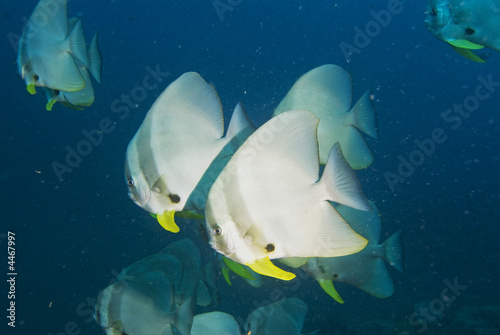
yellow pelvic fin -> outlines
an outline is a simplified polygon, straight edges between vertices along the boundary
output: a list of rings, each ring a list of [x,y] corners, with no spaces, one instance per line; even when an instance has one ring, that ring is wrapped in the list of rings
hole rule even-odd
[[[485,47],[482,45],[476,44],[464,39],[458,39],[449,41],[447,42],[451,44],[451,45],[459,48],[472,49],[481,49]]]
[[[51,111],[53,106],[56,102],[58,100],[52,99],[48,101],[46,105],[46,109],[47,111]]]
[[[175,224],[174,217],[175,211],[165,211],[165,212],[161,214],[157,214],[157,219],[161,226],[166,230],[175,233],[179,232],[180,230],[176,223]]]
[[[236,262],[223,256],[223,260],[225,264],[226,264],[228,268],[238,275],[244,278],[251,280],[255,280],[255,279],[243,266],[243,265]]]
[[[283,280],[290,280],[296,277],[296,275],[290,272],[285,271],[277,267],[270,261],[269,256],[264,258],[258,259],[253,263],[245,264],[248,266],[254,271],[258,273],[263,275],[272,277]]]
[[[472,52],[471,50],[466,48],[462,48],[452,45],[452,47],[456,52],[465,57],[473,61],[480,63],[485,63],[486,61]]]
[[[229,275],[229,268],[224,266],[222,266],[222,272],[223,276],[228,284],[229,285],[231,286],[232,285]]]
[[[35,84],[33,83],[31,83],[26,86],[28,87],[26,87],[28,92],[33,95],[37,93],[35,88]]]
[[[318,282],[325,292],[333,298],[333,299],[341,304],[345,303],[338,293],[335,288],[332,281],[330,280],[319,280]]]

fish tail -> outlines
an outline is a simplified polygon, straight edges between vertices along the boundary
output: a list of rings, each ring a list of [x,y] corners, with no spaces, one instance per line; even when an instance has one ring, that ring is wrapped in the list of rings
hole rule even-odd
[[[89,59],[84,36],[83,31],[82,23],[81,18],[74,26],[72,30],[69,34],[67,39],[69,44],[69,50],[72,55],[84,64],[84,66],[88,67],[90,66]]]
[[[384,242],[382,244],[383,249],[384,253],[384,260],[389,264],[395,267],[398,271],[403,272],[404,267],[403,262],[403,251],[401,237],[401,231],[397,231]]]
[[[90,71],[92,75],[98,83],[101,83],[102,58],[98,43],[98,34],[96,31],[95,33],[90,44],[88,51],[89,60],[90,64]]]
[[[193,320],[194,298],[190,297],[183,302],[177,309],[174,316],[174,324],[180,334],[185,335],[189,335],[191,332],[191,328]]]
[[[363,94],[363,95],[357,102],[351,110],[353,114],[353,118],[354,126],[363,132],[370,136],[374,138],[378,138],[377,122],[376,113],[372,102],[370,89]]]

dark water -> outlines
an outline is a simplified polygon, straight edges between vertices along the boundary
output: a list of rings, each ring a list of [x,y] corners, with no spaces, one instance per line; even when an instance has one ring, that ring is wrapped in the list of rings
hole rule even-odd
[[[196,238],[193,224],[175,235],[166,232],[128,198],[123,178],[124,150],[156,97],[172,81],[185,71],[196,71],[216,87],[228,116],[237,101],[242,101],[255,124],[264,123],[295,80],[310,69],[326,63],[338,64],[353,74],[355,100],[367,89],[373,89],[381,138],[368,141],[376,158],[372,167],[358,173],[367,197],[376,203],[382,216],[384,238],[401,228],[404,235],[406,273],[391,270],[396,289],[392,298],[378,299],[348,285],[336,284],[346,303],[340,306],[324,293],[314,280],[302,278],[291,284],[268,279],[260,290],[239,281],[230,288],[219,278],[222,310],[244,319],[254,307],[287,296],[301,297],[309,306],[304,331],[319,329],[328,334],[377,334],[424,333],[483,334],[466,323],[466,315],[494,334],[498,312],[481,312],[486,306],[498,304],[499,251],[500,86],[494,86],[490,96],[472,108],[468,115],[447,123],[441,115],[455,104],[469,103],[482,79],[500,82],[500,53],[489,50],[481,52],[489,57],[486,64],[475,64],[453,52],[448,45],[431,37],[423,25],[425,1],[405,1],[400,12],[348,60],[339,46],[343,42],[355,46],[355,27],[366,28],[374,19],[371,12],[387,9],[387,1],[345,2],[315,1],[233,1],[232,10],[219,16],[211,1],[69,1],[69,16],[83,16],[87,39],[98,29],[104,62],[102,84],[95,84],[96,100],[92,107],[78,112],[59,105],[47,113],[42,95],[29,96],[16,70],[16,52],[8,37],[21,35],[24,17],[28,17],[38,1],[0,1],[2,119],[0,123],[2,201],[0,211],[2,268],[7,278],[7,231],[16,233],[16,328],[7,327],[7,286],[2,283],[2,334],[102,334],[100,328],[91,318],[93,304],[99,291],[108,285],[116,273],[138,259],[157,252],[169,242],[188,236]],[[113,121],[114,127],[71,172],[63,173],[61,182],[52,168],[53,162],[65,163],[68,148],[75,149],[85,138],[81,131],[94,131],[105,117]],[[139,97],[138,89],[149,68],[168,72],[156,88]],[[113,102],[135,92],[135,105],[122,115],[124,104]],[[415,141],[427,143],[427,154],[422,154]],[[412,314],[417,303],[429,312]],[[429,144],[434,133],[439,132],[439,143]],[[442,291],[456,281],[460,289]],[[393,183],[386,181],[390,173],[400,179]],[[414,162],[408,165],[398,172],[402,160]],[[209,254],[210,248],[197,239],[201,248]]]

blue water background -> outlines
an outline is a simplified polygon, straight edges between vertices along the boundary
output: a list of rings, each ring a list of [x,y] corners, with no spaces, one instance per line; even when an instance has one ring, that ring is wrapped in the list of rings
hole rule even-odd
[[[339,306],[311,279],[303,279],[297,284],[270,280],[258,291],[240,281],[229,288],[219,277],[222,310],[244,319],[254,307],[280,295],[300,297],[310,306],[304,330],[342,331],[357,320],[379,318],[405,321],[413,313],[414,305],[424,300],[439,299],[447,279],[468,286],[443,313],[465,306],[499,303],[499,199],[500,87],[454,131],[440,114],[474,93],[479,77],[491,75],[494,81],[500,81],[500,53],[489,50],[481,53],[490,56],[486,64],[476,64],[454,53],[448,45],[432,37],[423,26],[425,1],[405,1],[401,14],[393,15],[390,23],[348,63],[339,46],[343,41],[352,45],[356,26],[362,28],[373,19],[369,11],[387,9],[387,1],[341,2],[319,1],[243,1],[220,19],[211,1],[69,1],[69,16],[82,16],[87,40],[98,29],[103,61],[102,84],[94,84],[96,100],[92,107],[78,112],[59,105],[47,113],[43,94],[29,95],[16,71],[16,52],[7,37],[21,34],[22,17],[29,17],[37,1],[0,1],[2,121],[0,127],[1,233],[16,232],[16,330],[6,327],[5,311],[0,326],[13,334],[67,334],[68,323],[84,334],[102,334],[100,328],[90,317],[92,299],[113,280],[114,274],[138,259],[155,253],[173,240],[194,235],[195,225],[187,226],[177,235],[166,233],[149,215],[129,200],[123,178],[124,150],[156,97],[172,81],[186,71],[197,71],[216,88],[223,102],[227,122],[233,107],[240,100],[257,126],[263,124],[297,78],[314,67],[328,63],[339,64],[352,74],[354,102],[369,88],[374,94],[380,134],[379,140],[367,139],[376,159],[371,167],[357,173],[368,198],[373,200],[382,212],[383,240],[398,229],[403,230],[406,272],[402,274],[390,268],[397,289],[392,297],[378,300],[348,285],[336,285],[346,303]],[[103,142],[60,182],[50,165],[55,161],[64,163],[68,146],[74,148],[84,139],[82,131],[95,129],[106,116],[116,124],[113,132],[103,135]],[[383,174],[397,171],[400,156],[407,159],[415,148],[414,140],[426,140],[435,128],[442,128],[448,138],[392,191]],[[148,66],[171,74],[153,90],[122,120],[113,111],[112,102],[141,84]],[[6,241],[3,234],[0,246],[1,269],[7,274]],[[7,308],[6,290],[2,283],[1,311]],[[197,239],[208,261],[210,248]]]

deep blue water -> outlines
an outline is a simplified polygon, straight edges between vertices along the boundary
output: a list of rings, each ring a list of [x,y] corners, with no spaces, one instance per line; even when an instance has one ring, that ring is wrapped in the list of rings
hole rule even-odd
[[[439,300],[446,280],[468,286],[443,311],[445,321],[466,306],[498,305],[500,200],[498,171],[500,167],[500,86],[454,129],[455,122],[445,122],[441,114],[475,93],[479,75],[500,83],[500,54],[489,49],[487,64],[476,64],[454,53],[449,46],[430,35],[423,25],[425,1],[405,1],[399,14],[391,16],[391,22],[348,62],[339,46],[342,42],[353,44],[356,26],[362,28],[373,19],[369,11],[387,9],[387,1],[346,2],[314,1],[242,1],[220,19],[210,0],[200,1],[69,1],[69,16],[82,16],[87,39],[98,29],[103,61],[102,85],[94,84],[96,100],[92,107],[78,112],[59,105],[47,113],[43,94],[29,95],[17,73],[16,52],[7,37],[21,34],[24,17],[29,17],[37,0],[0,1],[2,121],[0,125],[2,197],[0,215],[0,253],[6,278],[7,256],[6,231],[16,233],[16,329],[9,328],[4,315],[1,327],[13,334],[102,334],[99,326],[89,317],[92,308],[88,304],[113,278],[115,273],[142,257],[155,253],[173,240],[195,235],[193,224],[176,235],[164,231],[148,214],[128,199],[123,176],[124,150],[157,96],[172,81],[185,71],[196,71],[216,87],[228,116],[238,101],[242,101],[254,124],[262,125],[297,78],[314,67],[328,63],[340,65],[353,75],[355,101],[370,87],[375,97],[380,135],[379,140],[367,139],[376,159],[371,167],[358,173],[367,197],[376,203],[382,215],[383,239],[399,229],[403,231],[406,271],[402,274],[390,269],[397,290],[391,298],[377,299],[345,284],[335,285],[347,303],[339,306],[311,279],[289,284],[269,279],[260,290],[242,283],[229,287],[219,278],[222,309],[244,319],[255,306],[275,298],[276,294],[301,297],[309,307],[304,331],[319,329],[328,334],[356,333],[351,327],[371,319],[395,320],[415,332],[421,328],[409,324],[416,303]],[[106,116],[116,125],[80,164],[59,181],[51,166],[54,161],[64,163],[68,146],[74,149],[83,138],[82,131],[95,129]],[[435,129],[441,128],[446,139],[393,189],[386,180],[387,171],[397,174],[401,158],[408,160],[416,147],[415,140],[427,140]],[[155,90],[151,90],[123,120],[114,111],[112,103],[135,88],[147,73],[147,66],[169,73]],[[6,286],[2,284],[2,312],[8,307]],[[198,238],[199,246],[209,254],[210,249]],[[369,330],[381,334],[382,327]]]

